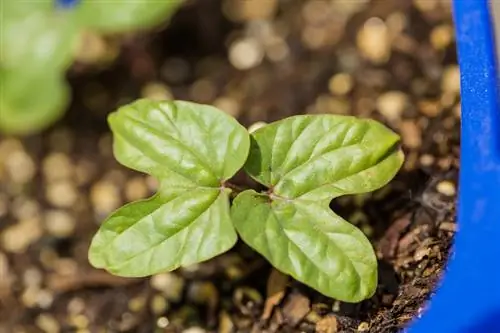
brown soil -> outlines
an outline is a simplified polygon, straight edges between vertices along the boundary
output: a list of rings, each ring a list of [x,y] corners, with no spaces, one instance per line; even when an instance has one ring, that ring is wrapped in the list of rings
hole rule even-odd
[[[214,332],[394,332],[422,313],[443,269],[456,226],[454,222],[460,123],[458,76],[450,9],[446,1],[336,1],[330,8],[329,1],[273,0],[235,2],[223,11],[219,0],[188,1],[168,27],[137,35],[105,39],[105,48],[92,64],[77,63],[69,74],[75,98],[66,117],[44,133],[23,139],[0,138],[0,332]],[[405,165],[393,183],[370,195],[340,198],[331,204],[342,216],[359,226],[372,240],[380,259],[379,289],[374,297],[357,305],[331,300],[273,270],[266,261],[240,242],[231,252],[199,265],[146,279],[121,279],[90,267],[87,260],[88,244],[103,218],[120,204],[150,195],[156,186],[154,180],[123,168],[114,161],[110,148],[111,139],[105,119],[106,114],[122,104],[142,96],[168,96],[218,105],[248,126],[258,121],[268,122],[295,114],[316,113],[342,113],[378,119],[401,133],[407,158]],[[232,49],[242,37],[250,47],[243,52]],[[244,14],[239,22],[232,21],[237,8]],[[235,68],[246,64],[252,68],[243,70]],[[116,55],[110,64],[100,65]],[[246,179],[237,177],[240,186]]]

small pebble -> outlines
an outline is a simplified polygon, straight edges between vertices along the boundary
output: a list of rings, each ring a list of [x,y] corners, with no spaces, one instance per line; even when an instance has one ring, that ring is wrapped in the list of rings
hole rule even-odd
[[[42,163],[42,167],[43,173],[45,177],[49,182],[68,179],[73,175],[73,166],[68,156],[62,153],[51,153],[44,159]]]
[[[112,183],[108,181],[99,181],[91,187],[90,194],[90,200],[95,212],[100,215],[106,215],[110,213],[114,210],[118,208],[121,203],[121,197],[118,188]]]
[[[408,96],[402,92],[398,91],[390,91],[385,93],[378,97],[376,104],[379,111],[388,121],[396,121],[400,120],[408,102]]]
[[[31,157],[23,150],[16,150],[9,155],[4,161],[5,167],[10,177],[13,182],[21,184],[25,184],[31,181],[35,175],[36,169],[35,165]]]
[[[139,296],[129,300],[128,305],[129,310],[133,312],[140,312],[145,306],[147,301],[145,296]]]
[[[29,246],[41,237],[42,233],[40,220],[36,218],[31,218],[33,219],[22,220],[15,224],[10,226],[4,230],[0,235],[1,244],[6,251],[14,253],[21,253],[25,251]]]
[[[456,187],[454,183],[450,181],[442,181],[437,184],[436,189],[438,192],[446,196],[450,196],[451,197],[456,195]]]
[[[170,323],[168,319],[165,317],[162,317],[158,318],[157,322],[157,326],[161,328],[166,328],[169,324]]]
[[[357,327],[358,332],[367,332],[369,329],[370,328],[368,323],[366,322],[361,322],[358,327],[358,329]]]
[[[39,216],[40,212],[40,205],[35,199],[29,198],[23,196],[19,196],[14,199],[11,207],[11,211],[14,217],[20,220],[25,220],[35,218]]]
[[[418,103],[419,111],[426,116],[430,118],[433,118],[441,114],[443,110],[442,106],[441,106],[439,101],[425,100],[423,100]]]
[[[328,85],[330,92],[335,95],[344,95],[350,92],[353,86],[353,81],[352,76],[346,73],[339,73],[330,78]]]
[[[48,183],[46,187],[45,194],[47,201],[52,205],[56,207],[64,208],[68,208],[74,205],[77,199],[77,194],[75,186],[71,183],[67,181],[55,181],[57,182]]]
[[[262,47],[258,41],[252,38],[245,38],[236,41],[230,46],[229,53],[229,60],[234,67],[240,70],[247,70],[255,67],[260,64],[263,59],[264,55],[264,51]]]
[[[32,267],[30,267],[25,270],[23,274],[23,282],[26,287],[38,287],[42,284],[43,278],[42,274],[39,269]]]
[[[431,43],[435,49],[440,50],[442,50],[446,48],[450,45],[453,40],[453,30],[452,26],[445,24],[447,25],[441,25],[434,28],[433,29],[430,34],[430,39]]]
[[[173,95],[172,93],[166,85],[160,82],[152,82],[148,83],[142,88],[141,93],[142,97],[154,100],[169,100],[173,99]]]
[[[205,331],[203,328],[195,326],[194,326],[192,327],[191,327],[182,331],[184,333],[206,333],[206,329]]]
[[[391,49],[388,30],[383,20],[377,17],[372,17],[366,21],[362,28],[358,31],[357,40],[357,45],[362,55],[371,62],[377,64],[381,64],[387,62],[389,58]]]
[[[39,307],[43,309],[47,309],[50,308],[54,300],[54,296],[49,290],[43,289],[38,292],[37,299],[37,303]]]
[[[75,221],[73,217],[68,213],[62,210],[48,210],[44,215],[44,222],[46,230],[53,236],[62,238],[71,236],[73,234],[75,227]]]
[[[151,311],[155,314],[162,314],[167,311],[169,305],[167,301],[164,296],[159,295],[155,295],[152,299],[150,305]]]
[[[29,308],[33,308],[33,307],[37,306],[37,304],[39,289],[38,287],[29,287],[25,289],[21,295],[21,300],[24,305]]]
[[[409,148],[415,149],[420,147],[422,138],[421,137],[421,131],[417,124],[413,121],[409,120],[406,120],[400,123],[400,130],[402,138],[403,143]]]
[[[450,92],[455,94],[459,94],[460,92],[460,71],[458,66],[456,65],[452,65],[445,68],[441,79],[441,88],[445,91]]]
[[[184,287],[185,283],[183,279],[177,275],[173,273],[163,273],[152,276],[150,280],[151,286],[157,290],[162,292],[166,299],[173,302],[177,302],[181,300]]]
[[[238,117],[241,112],[240,104],[234,99],[229,97],[219,97],[212,103],[215,107],[220,109],[230,115],[234,117]]]
[[[72,298],[68,303],[67,308],[68,313],[73,315],[82,314],[85,309],[85,301],[81,298],[75,297],[76,298]]]
[[[429,154],[423,154],[422,156],[421,154],[419,161],[420,159],[420,164],[425,167],[428,167],[433,165],[435,161],[435,157]]]
[[[134,201],[145,198],[149,193],[149,191],[145,181],[143,177],[134,177],[128,181],[125,187],[125,196],[128,201]]]
[[[235,331],[235,326],[232,320],[230,315],[225,311],[221,311],[219,315],[219,324],[218,333],[230,333]]]
[[[43,313],[38,316],[35,320],[35,322],[36,326],[44,332],[47,333],[58,333],[62,330],[61,329],[57,320],[52,315]]]
[[[70,323],[80,329],[84,329],[88,327],[89,323],[89,319],[85,316],[81,314],[78,315],[70,316],[69,321]]]

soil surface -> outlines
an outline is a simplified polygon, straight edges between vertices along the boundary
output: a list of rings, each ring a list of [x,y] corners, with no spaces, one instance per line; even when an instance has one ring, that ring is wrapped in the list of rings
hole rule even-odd
[[[456,226],[454,221],[459,147],[459,79],[449,1],[386,1],[273,0],[231,1],[189,0],[168,25],[138,34],[104,38],[88,33],[79,54],[79,60],[68,74],[73,90],[73,102],[65,118],[43,133],[22,139],[6,137],[0,138],[0,332],[222,332],[396,332],[423,312],[444,268]],[[273,270],[265,260],[241,243],[224,255],[199,265],[143,279],[122,279],[92,268],[87,261],[88,245],[100,222],[121,204],[148,196],[155,191],[156,181],[118,165],[113,158],[106,114],[139,97],[184,99],[216,105],[248,126],[260,121],[269,122],[295,114],[320,113],[350,114],[380,120],[401,134],[407,161],[397,177],[386,187],[369,195],[342,197],[331,204],[338,213],[361,228],[373,242],[379,258],[379,286],[375,296],[359,304],[349,304],[330,299]],[[246,179],[238,176],[235,183],[250,185]]]

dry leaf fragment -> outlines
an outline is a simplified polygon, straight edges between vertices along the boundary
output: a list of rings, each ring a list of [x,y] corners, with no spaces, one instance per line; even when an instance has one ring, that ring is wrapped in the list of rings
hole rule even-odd
[[[266,320],[270,318],[274,307],[278,305],[281,301],[285,295],[285,291],[289,278],[288,276],[275,269],[273,269],[268,279],[267,284],[267,293],[263,313],[261,317],[262,320]]]

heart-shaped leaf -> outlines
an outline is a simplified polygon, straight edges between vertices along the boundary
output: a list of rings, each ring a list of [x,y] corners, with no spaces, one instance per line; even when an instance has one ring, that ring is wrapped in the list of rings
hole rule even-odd
[[[109,32],[118,32],[127,31],[140,28],[148,28],[162,22],[170,17],[178,7],[182,4],[183,0],[167,0],[163,1],[153,0],[143,0],[139,1],[121,0],[108,1],[96,0],[82,0],[82,2],[76,7],[78,18],[82,25],[98,31]]]
[[[346,116],[326,115],[296,116],[267,125],[252,133],[251,147],[245,169],[254,179],[270,188],[268,198],[245,192],[236,197],[232,210],[232,216],[237,230],[245,242],[262,254],[276,267],[325,294],[341,300],[354,302],[369,297],[374,293],[377,279],[376,260],[372,247],[364,235],[348,223],[329,211],[328,205],[332,199],[341,195],[362,193],[378,189],[391,180],[402,165],[403,156],[398,147],[399,137],[380,123]]]
[[[223,183],[235,174],[243,165],[247,157],[250,143],[247,131],[232,118],[213,107],[180,101],[166,102],[140,100],[121,108],[109,117],[109,122],[114,135],[114,154],[118,161],[133,169],[153,175],[160,180],[161,186],[156,196],[148,200],[130,204],[118,210],[105,221],[91,244],[89,259],[94,266],[107,269],[117,275],[128,276],[145,276],[206,260],[226,251],[233,246],[237,238],[230,216],[228,190]]]
[[[232,216],[238,232],[244,241],[268,259],[276,268],[300,281],[304,282],[324,294],[342,301],[357,302],[369,297],[373,294],[377,284],[377,272],[376,259],[370,243],[361,231],[335,214],[326,205],[300,200],[292,201],[276,198],[271,201],[265,196],[250,190],[239,194],[233,203]]]

